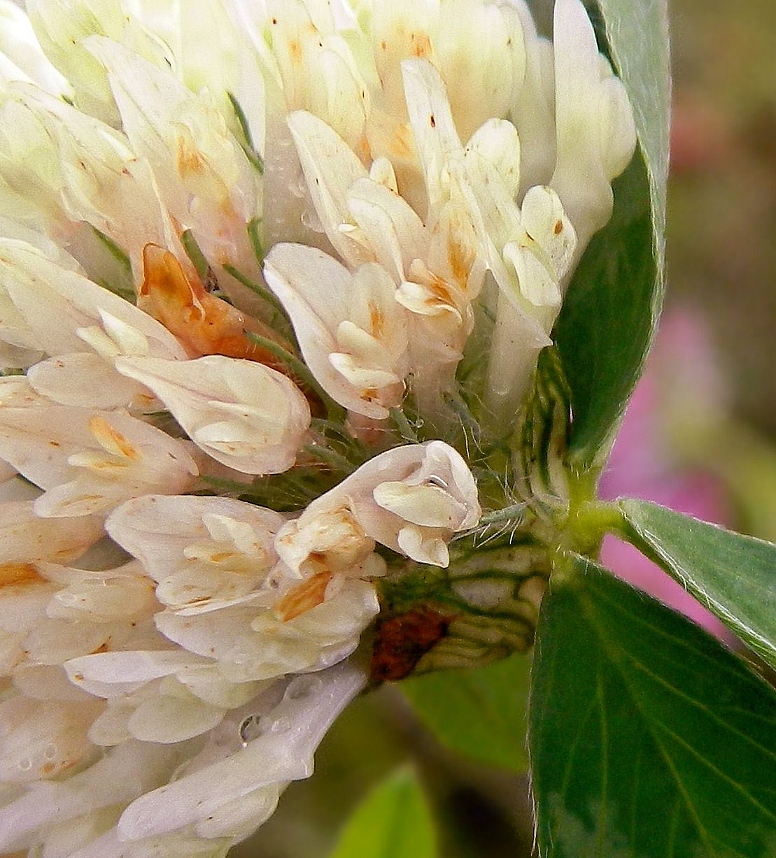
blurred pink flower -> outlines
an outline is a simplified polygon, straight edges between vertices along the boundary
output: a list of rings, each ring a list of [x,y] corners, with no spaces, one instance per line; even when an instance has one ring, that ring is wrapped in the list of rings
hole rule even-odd
[[[645,372],[632,398],[600,487],[602,498],[609,499],[625,496],[652,501],[703,520],[720,524],[730,523],[731,511],[725,486],[715,475],[683,460],[682,448],[692,444],[694,433],[705,432],[725,411],[724,389],[706,331],[700,319],[685,309],[666,314]],[[601,560],[620,577],[682,613],[717,636],[728,641],[734,640],[725,626],[656,565],[630,545],[609,535],[604,541]]]

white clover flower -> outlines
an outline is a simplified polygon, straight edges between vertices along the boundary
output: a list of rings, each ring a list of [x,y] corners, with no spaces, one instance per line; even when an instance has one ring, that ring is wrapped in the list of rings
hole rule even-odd
[[[400,405],[404,396],[408,340],[407,321],[401,307],[395,299],[395,285],[383,267],[373,263],[361,265],[353,275],[343,265],[317,249],[301,245],[277,244],[269,254],[265,267],[266,280],[282,301],[297,330],[301,349],[307,363],[327,393],[339,403],[355,413],[380,420],[388,416],[389,409]]]
[[[278,549],[282,556],[288,549],[283,544],[286,539],[304,547],[308,556],[304,559],[295,556],[291,566],[302,569],[310,556],[321,559],[330,566],[331,551],[322,544],[333,526],[329,520],[336,515],[349,535],[344,544],[350,561],[361,555],[362,548],[377,542],[419,562],[442,566],[448,565],[447,541],[456,533],[473,527],[481,517],[476,484],[465,461],[454,449],[438,440],[424,445],[408,445],[392,449],[373,458],[335,488],[309,505],[300,518],[291,522],[278,534]],[[326,527],[315,526],[320,517],[327,521]],[[343,550],[341,541],[336,547],[338,553]]]
[[[312,773],[312,754],[337,714],[367,686],[368,630],[386,605],[384,590],[409,572],[457,582],[456,598],[480,584],[456,579],[459,550],[450,543],[473,544],[483,506],[512,501],[496,470],[512,468],[513,444],[541,349],[549,345],[566,289],[587,242],[612,213],[611,181],[627,166],[636,141],[624,89],[600,54],[580,0],[555,0],[555,44],[539,36],[525,4],[470,0],[327,3],[322,0],[179,0],[27,0],[27,12],[0,0],[0,443],[0,850],[88,858],[220,855],[270,817],[286,784]],[[529,640],[536,611],[511,584],[480,588],[479,610],[516,611],[511,646]],[[500,634],[476,626],[472,653]]]

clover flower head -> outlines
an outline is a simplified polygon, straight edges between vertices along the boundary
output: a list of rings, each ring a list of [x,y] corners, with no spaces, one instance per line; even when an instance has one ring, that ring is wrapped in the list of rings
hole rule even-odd
[[[625,90],[601,54],[580,0],[555,0],[554,44],[538,34],[525,4],[469,0],[325,3],[314,0],[209,0],[169,4],[123,0],[27,0],[26,11],[0,0],[0,615],[0,850],[77,856],[218,855],[269,818],[285,785],[312,772],[312,755],[334,718],[369,682],[361,637],[382,609],[381,587],[421,568],[455,580],[460,545],[477,530],[485,498],[504,491],[496,472],[514,467],[509,445],[576,265],[591,237],[612,214],[611,181],[628,165],[636,141]],[[479,592],[480,608],[517,612],[504,638],[521,647],[535,620],[535,602],[501,586]]]

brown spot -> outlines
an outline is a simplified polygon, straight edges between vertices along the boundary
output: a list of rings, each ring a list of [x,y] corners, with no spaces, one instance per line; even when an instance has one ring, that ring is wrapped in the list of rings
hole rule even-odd
[[[452,616],[442,614],[428,606],[424,605],[404,613],[377,620],[370,670],[371,680],[376,683],[399,680],[410,675],[422,657],[447,635]]]
[[[371,333],[375,338],[379,339],[383,333],[385,320],[382,310],[374,304],[370,302],[369,304],[370,322]]]
[[[197,355],[219,355],[261,363],[287,376],[299,386],[316,414],[321,413],[322,406],[318,397],[296,379],[285,361],[275,355],[273,351],[255,342],[248,334],[255,334],[272,341],[291,354],[295,354],[295,348],[271,327],[260,320],[242,313],[234,306],[212,294],[194,273],[187,273],[180,262],[172,253],[157,245],[150,243],[143,248],[143,282],[139,292],[144,301],[143,309],[159,321],[186,346],[189,353]],[[207,287],[212,288],[218,282],[210,281]]]
[[[184,137],[179,137],[177,141],[176,152],[176,167],[179,175],[183,178],[202,172],[205,167],[205,162],[199,151]]]
[[[436,123],[434,114],[430,114],[430,125],[433,129],[434,128],[436,127]]]
[[[435,274],[430,273],[429,279],[424,280],[424,284],[432,294],[436,306],[445,307],[454,307],[455,303],[448,284],[444,279]]]
[[[297,64],[301,63],[302,57],[303,55],[301,43],[297,39],[289,40],[288,47],[289,52],[292,62]]]
[[[311,551],[307,558],[306,563],[312,566],[316,566],[320,567],[322,572],[327,571],[326,568],[328,562],[326,553],[321,551]]]
[[[67,771],[75,766],[80,760],[79,758],[71,758],[69,759],[63,759],[56,762],[48,762],[43,765],[40,770],[43,777],[50,777],[57,776]]]
[[[413,157],[414,148],[412,132],[408,124],[404,124],[396,126],[390,140],[390,154],[400,160],[407,160]]]
[[[470,248],[466,248],[460,241],[456,241],[451,237],[448,243],[448,260],[453,276],[463,289],[466,285],[473,262],[473,253]]]
[[[294,588],[275,605],[274,612],[283,623],[289,621],[322,603],[324,599],[326,589],[332,577],[331,572],[324,572],[315,575]]]
[[[412,52],[415,57],[420,58],[427,58],[431,56],[432,52],[431,41],[427,33],[418,33],[414,32],[411,34],[412,48]]]
[[[38,573],[37,568],[34,564],[26,563],[8,563],[0,565],[0,587],[9,586],[16,586],[23,585],[35,582],[41,582],[45,580]]]
[[[107,420],[99,415],[93,415],[89,421],[89,429],[97,440],[108,449],[129,459],[136,462],[140,457],[140,453],[126,438],[107,422]]]
[[[362,163],[370,163],[373,159],[371,147],[365,134],[362,134],[354,150]]]
[[[554,225],[553,231],[555,235],[559,235],[560,233],[563,229],[563,225],[562,221],[558,220]]]

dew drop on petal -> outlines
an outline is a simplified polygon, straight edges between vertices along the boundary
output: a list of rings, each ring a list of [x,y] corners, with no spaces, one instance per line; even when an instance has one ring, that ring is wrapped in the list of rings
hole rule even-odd
[[[243,747],[247,747],[248,743],[262,735],[265,731],[261,716],[253,714],[244,719],[241,723],[238,730]]]
[[[284,699],[291,700],[297,700],[313,694],[320,690],[322,683],[319,677],[303,675],[294,678],[290,683],[284,694]]]

